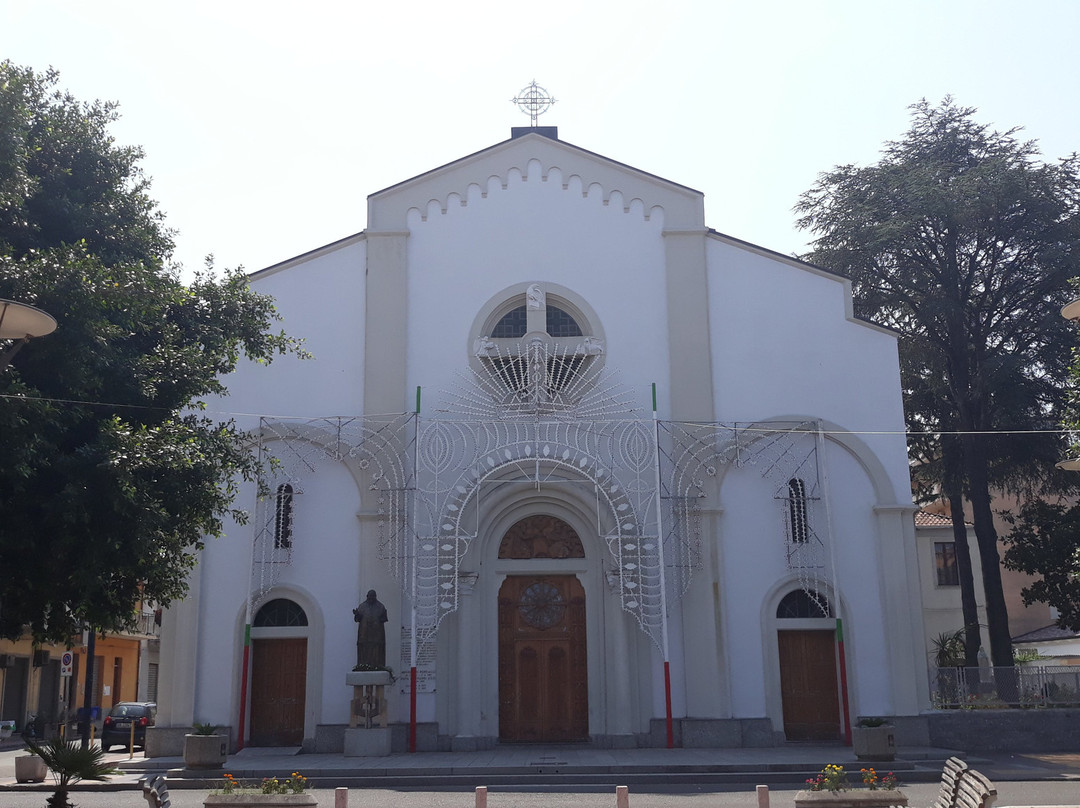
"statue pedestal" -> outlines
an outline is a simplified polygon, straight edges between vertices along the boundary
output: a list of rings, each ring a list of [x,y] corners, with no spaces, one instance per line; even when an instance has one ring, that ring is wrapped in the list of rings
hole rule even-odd
[[[388,756],[391,752],[391,730],[387,728],[353,728],[345,730],[343,755],[348,757]]]
[[[349,757],[362,756],[389,756],[391,749],[391,732],[387,725],[387,703],[385,697],[385,687],[391,683],[391,675],[385,671],[353,671],[346,674],[346,685],[354,688],[350,708],[349,729],[345,730],[344,755]]]

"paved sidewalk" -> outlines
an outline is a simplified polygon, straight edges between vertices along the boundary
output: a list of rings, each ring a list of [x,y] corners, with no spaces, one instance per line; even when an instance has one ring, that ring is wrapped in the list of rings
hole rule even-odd
[[[367,791],[387,788],[434,791],[469,791],[482,784],[497,790],[532,790],[604,793],[615,785],[630,781],[632,789],[668,788],[674,790],[722,791],[750,789],[759,782],[784,790],[796,789],[808,775],[831,763],[842,765],[857,783],[859,768],[870,765],[856,760],[849,746],[788,744],[774,748],[732,749],[597,749],[585,746],[501,746],[493,750],[470,753],[402,753],[376,758],[347,758],[341,755],[287,754],[275,749],[249,749],[230,757],[222,771],[197,773],[185,770],[180,757],[146,758],[140,753],[130,760],[126,753],[112,752],[105,757],[123,773],[102,784],[85,783],[86,792],[110,792],[135,789],[139,779],[150,773],[167,773],[171,790],[196,789],[204,793],[218,784],[224,771],[245,780],[287,776],[296,771],[309,778],[313,788],[329,789],[339,785]],[[1008,755],[966,756],[970,763],[996,782],[1033,781],[1068,783],[1080,797],[1080,754]],[[955,750],[902,747],[895,762],[876,764],[878,771],[895,771],[904,784],[932,784],[939,779],[942,762]],[[49,785],[17,785],[14,781],[14,757],[22,752],[10,748],[0,752],[0,793],[48,790]],[[8,805],[6,797],[0,797],[0,805]]]

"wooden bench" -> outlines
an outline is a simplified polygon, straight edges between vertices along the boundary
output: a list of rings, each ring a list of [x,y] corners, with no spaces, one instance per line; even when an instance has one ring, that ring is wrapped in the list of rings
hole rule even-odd
[[[939,792],[930,808],[991,808],[997,797],[997,791],[989,779],[984,775],[968,766],[969,765],[955,756],[946,761],[942,774]]]
[[[997,797],[997,790],[987,777],[976,770],[968,768],[961,775],[955,803],[956,808],[991,808]]]
[[[171,808],[171,801],[166,783],[166,779],[164,775],[159,775],[149,778],[144,778],[140,782],[142,789],[143,795],[147,801],[149,808]]]
[[[956,757],[950,757],[946,762],[942,773],[939,791],[937,796],[930,808],[954,808],[961,775],[970,768],[963,760]]]

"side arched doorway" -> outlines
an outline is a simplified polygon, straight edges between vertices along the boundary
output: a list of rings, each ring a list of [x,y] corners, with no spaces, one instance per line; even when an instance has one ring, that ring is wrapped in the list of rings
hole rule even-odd
[[[255,616],[252,629],[252,649],[250,746],[299,746],[303,743],[306,699],[307,636],[285,636],[309,625],[303,608],[289,599],[274,599],[262,606]]]
[[[788,741],[838,740],[841,735],[839,687],[835,628],[825,626],[831,616],[831,606],[821,593],[812,595],[803,590],[796,590],[783,597],[777,609],[777,636],[784,731]]]
[[[564,742],[588,740],[588,692],[585,589],[576,574],[508,574],[498,592],[499,739],[504,742]],[[532,516],[515,523],[506,534],[499,549],[499,559],[540,559],[585,558],[580,538],[568,524],[552,516]],[[523,573],[530,565],[522,563]]]

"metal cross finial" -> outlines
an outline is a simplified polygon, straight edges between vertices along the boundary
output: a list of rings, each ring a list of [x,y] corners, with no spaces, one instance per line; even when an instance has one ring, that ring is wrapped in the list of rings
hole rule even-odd
[[[557,100],[533,80],[530,84],[521,90],[516,97],[510,100],[524,112],[530,116],[532,127],[536,127],[538,116],[547,111]]]

